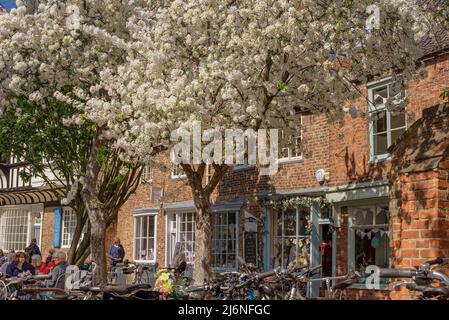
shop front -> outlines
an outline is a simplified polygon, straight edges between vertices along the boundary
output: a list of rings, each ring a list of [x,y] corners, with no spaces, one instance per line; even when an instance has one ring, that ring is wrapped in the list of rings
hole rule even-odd
[[[314,278],[332,276],[335,270],[335,238],[332,213],[323,196],[316,196],[312,197],[306,196],[276,196],[264,201],[265,214],[264,255],[264,269],[268,271],[278,267],[285,268],[297,264],[308,264],[312,267],[321,266],[313,276]],[[308,293],[311,297],[320,295],[323,284],[318,281],[314,281],[308,288]]]

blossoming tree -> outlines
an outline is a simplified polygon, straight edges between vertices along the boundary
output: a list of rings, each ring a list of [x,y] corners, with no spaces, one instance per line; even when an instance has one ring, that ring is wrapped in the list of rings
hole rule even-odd
[[[130,43],[129,62],[116,70],[104,72],[100,86],[107,88],[114,99],[140,112],[142,119],[135,123],[136,136],[123,136],[123,143],[130,143],[138,155],[145,155],[156,142],[168,146],[167,138],[171,131],[180,127],[190,130],[195,121],[200,121],[203,129],[216,128],[278,128],[295,126],[295,113],[303,111],[326,114],[331,119],[338,119],[345,111],[345,102],[361,94],[355,84],[363,84],[380,75],[401,73],[401,77],[405,79],[413,75],[419,53],[416,41],[420,35],[418,31],[421,22],[410,2],[375,1],[376,6],[370,1],[311,1],[307,0],[253,1],[176,0],[158,2],[128,25],[133,39]],[[199,164],[183,163],[182,167],[190,185],[196,209],[194,280],[199,283],[210,276],[212,240],[212,223],[211,194],[231,166],[217,162],[213,163],[213,172],[208,184],[204,182],[206,163]]]
[[[411,1],[291,0],[185,0],[159,1],[141,0],[118,2],[69,0],[65,1],[47,0],[40,3],[38,13],[30,17],[21,8],[0,22],[2,85],[0,96],[5,104],[15,106],[11,93],[32,98],[50,97],[69,103],[80,110],[80,115],[70,120],[77,122],[87,119],[95,124],[96,131],[84,180],[83,193],[93,230],[99,230],[103,220],[96,190],[96,183],[99,170],[95,157],[100,146],[107,140],[115,148],[126,151],[126,161],[138,157],[145,159],[156,152],[170,149],[170,132],[179,128],[190,129],[194,122],[200,121],[203,129],[237,127],[247,129],[294,127],[297,112],[305,111],[325,114],[335,120],[344,113],[346,101],[361,95],[355,83],[363,84],[380,75],[401,73],[401,78],[406,79],[413,75],[419,51],[416,44],[422,26],[418,11]],[[204,183],[205,163],[183,163],[196,207],[196,226],[194,280],[199,283],[210,276],[212,225],[211,194],[230,167],[218,161],[212,164],[214,170],[208,184]],[[92,232],[92,246],[103,244],[99,238],[101,232]]]
[[[114,142],[113,136],[104,137],[104,128],[114,128],[108,122],[111,115],[118,111],[96,108],[94,112],[79,99],[74,100],[76,90],[86,90],[104,97],[108,94],[95,85],[100,81],[99,74],[110,65],[118,66],[126,61],[122,49],[116,49],[116,45],[105,48],[94,34],[102,27],[103,32],[116,33],[125,39],[127,34],[125,25],[132,7],[114,2],[107,5],[101,1],[39,1],[30,1],[32,8],[18,1],[17,8],[0,17],[0,82],[0,102],[2,151],[13,153],[29,163],[30,174],[41,177],[52,188],[64,188],[67,193],[67,205],[73,207],[77,215],[77,226],[69,253],[70,262],[81,263],[89,254],[98,263],[99,280],[106,281],[105,228],[111,223],[120,207],[138,185],[141,166],[135,159],[126,162],[118,156],[125,154],[126,150],[110,147]],[[87,216],[89,221],[88,233],[90,237],[86,237],[79,243]],[[77,31],[74,27],[81,19],[86,27]],[[120,132],[123,128],[115,128],[116,132]]]

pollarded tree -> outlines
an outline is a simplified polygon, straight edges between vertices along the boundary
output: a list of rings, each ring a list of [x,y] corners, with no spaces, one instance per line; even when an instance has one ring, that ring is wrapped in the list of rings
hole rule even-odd
[[[294,115],[302,111],[325,114],[331,119],[339,119],[345,111],[344,106],[347,101],[361,95],[355,84],[364,84],[377,76],[387,74],[395,76],[399,71],[401,80],[411,77],[414,73],[419,52],[417,42],[422,33],[422,20],[413,1],[283,0],[175,0],[171,1],[149,1],[129,20],[128,61],[115,69],[109,68],[103,72],[98,87],[109,93],[104,97],[90,97],[88,91],[78,94],[94,109],[114,108],[118,103],[140,114],[140,120],[133,122],[130,134],[123,135],[119,141],[121,146],[130,150],[130,155],[146,156],[155,145],[172,146],[168,138],[173,130],[180,128],[190,131],[196,121],[200,121],[203,129],[220,128],[234,128],[249,129],[295,127]],[[207,185],[203,183],[206,165],[205,161],[192,164],[192,152],[182,164],[190,185],[196,209],[196,226],[194,280],[199,283],[210,276],[212,225],[211,194],[231,166],[223,162],[219,152],[214,152],[213,175]],[[389,103],[393,109],[397,104]]]

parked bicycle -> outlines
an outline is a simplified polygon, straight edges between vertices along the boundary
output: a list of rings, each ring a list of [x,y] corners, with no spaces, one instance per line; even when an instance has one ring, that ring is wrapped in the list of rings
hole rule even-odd
[[[395,283],[395,287],[405,286],[410,291],[417,292],[416,299],[423,300],[433,299],[444,300],[449,300],[449,276],[442,271],[449,271],[448,267],[443,267],[442,265],[449,262],[449,258],[437,258],[425,262],[414,268],[381,268],[378,272],[378,277],[383,278],[412,279],[410,280],[401,280]]]

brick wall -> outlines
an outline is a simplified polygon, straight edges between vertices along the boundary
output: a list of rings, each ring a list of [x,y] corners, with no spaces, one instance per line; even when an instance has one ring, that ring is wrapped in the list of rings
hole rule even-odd
[[[41,239],[41,245],[40,247],[43,258],[47,256],[49,250],[52,246],[53,242],[54,230],[54,213],[55,207],[46,207],[45,205],[43,214],[41,230],[42,234]]]
[[[427,109],[425,115],[397,142],[392,151],[392,159],[393,169],[390,174],[391,187],[390,194],[390,222],[391,230],[392,262],[395,267],[415,267],[427,260],[439,257],[449,257],[449,197],[448,190],[449,168],[449,141],[447,137],[449,129],[449,106]],[[393,292],[392,297],[396,299],[408,299],[409,293],[405,290]]]
[[[353,118],[347,114],[342,125],[338,124],[330,125],[329,144],[330,185],[338,185],[356,181],[366,181],[386,178],[390,168],[390,161],[382,161],[376,164],[369,162],[369,150],[368,119],[363,117]],[[449,82],[449,55],[446,54],[426,62],[425,66],[427,73],[427,77],[417,80],[410,81],[407,88],[408,103],[406,108],[407,110],[407,127],[409,127],[422,116],[422,110],[429,108],[441,102],[440,94],[447,86]],[[365,111],[369,110],[366,98],[362,97],[349,103],[349,106]],[[359,87],[360,90],[364,96],[367,96],[367,88]]]

